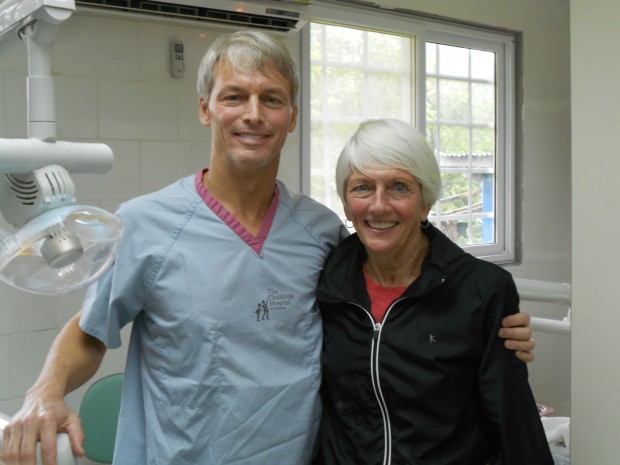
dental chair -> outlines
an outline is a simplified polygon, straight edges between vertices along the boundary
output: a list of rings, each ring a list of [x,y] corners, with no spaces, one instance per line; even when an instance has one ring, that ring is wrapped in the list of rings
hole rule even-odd
[[[85,454],[90,460],[111,465],[113,457],[121,397],[124,374],[120,373],[104,377],[92,384],[83,397],[79,412],[85,437]]]

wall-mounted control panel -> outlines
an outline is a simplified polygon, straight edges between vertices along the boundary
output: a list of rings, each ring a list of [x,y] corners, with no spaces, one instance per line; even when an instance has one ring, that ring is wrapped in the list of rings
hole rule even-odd
[[[184,45],[182,41],[172,40],[170,46],[170,70],[172,78],[179,78],[183,77],[185,69],[184,50]]]

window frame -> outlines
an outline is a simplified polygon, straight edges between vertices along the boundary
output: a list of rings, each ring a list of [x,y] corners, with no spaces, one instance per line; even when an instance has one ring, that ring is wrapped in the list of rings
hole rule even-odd
[[[431,27],[426,31],[425,43],[431,42],[494,52],[496,56],[496,121],[495,212],[495,243],[463,246],[464,250],[480,258],[497,263],[513,263],[515,259],[515,247],[516,227],[515,223],[516,155],[515,82],[515,34],[489,32],[442,24]]]
[[[515,262],[516,236],[516,204],[515,200],[516,188],[515,174],[516,146],[516,33],[508,31],[498,31],[474,26],[435,20],[383,9],[318,2],[313,2],[310,13],[309,24],[301,30],[301,65],[302,85],[300,98],[301,134],[301,191],[310,196],[310,137],[311,123],[310,98],[310,23],[315,22],[368,29],[377,31],[414,36],[414,72],[412,124],[416,125],[422,132],[426,133],[426,43],[431,42],[496,52],[496,93],[497,105],[496,109],[495,224],[495,243],[461,247],[474,256],[500,264]]]

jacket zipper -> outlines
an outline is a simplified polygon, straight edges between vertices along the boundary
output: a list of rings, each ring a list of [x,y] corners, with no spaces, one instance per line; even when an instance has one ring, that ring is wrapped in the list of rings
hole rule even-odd
[[[370,320],[373,330],[370,359],[371,377],[372,386],[381,412],[384,425],[384,454],[383,465],[391,465],[391,458],[392,446],[390,417],[385,399],[381,391],[379,380],[379,347],[381,333],[384,323],[375,321],[370,311],[361,305],[352,301],[346,302],[359,308],[366,313]],[[396,300],[389,306],[384,315],[383,320],[385,322],[389,314],[396,304],[407,298],[402,296]],[[437,283],[429,288],[426,294],[445,282],[445,277]]]
[[[384,427],[384,452],[383,465],[389,465],[391,462],[391,424],[388,410],[381,389],[379,381],[379,341],[382,327],[382,323],[376,322],[373,321],[373,333],[370,358],[371,367],[371,380],[374,391],[382,416]]]
[[[380,376],[379,369],[379,359],[380,337],[383,326],[383,322],[376,322],[370,312],[360,305],[354,304],[363,310],[369,317],[373,327],[373,331],[370,358],[371,380],[374,392],[381,412],[384,425],[384,452],[383,465],[391,465],[391,459],[392,443],[391,436],[391,425],[389,413],[381,388],[379,380]],[[387,309],[383,319],[385,322],[393,307],[400,301],[405,299],[400,298],[393,302]]]

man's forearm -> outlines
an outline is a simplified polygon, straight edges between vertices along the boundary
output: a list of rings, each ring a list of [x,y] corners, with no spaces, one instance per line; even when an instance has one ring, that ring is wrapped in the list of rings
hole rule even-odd
[[[96,373],[103,359],[106,349],[104,344],[97,339],[83,332],[79,326],[80,312],[68,321],[54,341],[46,359],[44,366],[36,382],[29,390],[29,394],[42,390],[54,396],[64,396],[82,385]]]

